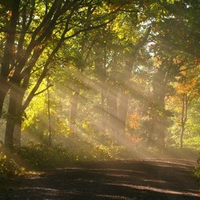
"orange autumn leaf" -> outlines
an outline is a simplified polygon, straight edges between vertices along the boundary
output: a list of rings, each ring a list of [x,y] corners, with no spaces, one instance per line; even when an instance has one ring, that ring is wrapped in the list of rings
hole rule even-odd
[[[8,11],[7,13],[8,15],[7,19],[8,19],[9,22],[12,15],[12,11]]]
[[[133,114],[130,116],[130,120],[129,124],[131,128],[136,129],[139,124],[140,120],[141,117],[137,114]]]
[[[200,66],[200,58],[196,58],[196,65],[199,66]]]

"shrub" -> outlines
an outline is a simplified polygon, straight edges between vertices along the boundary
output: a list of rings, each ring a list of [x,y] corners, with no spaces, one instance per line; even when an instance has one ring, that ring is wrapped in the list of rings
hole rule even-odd
[[[18,153],[25,162],[30,166],[35,169],[45,169],[59,167],[63,166],[73,160],[73,156],[70,156],[67,150],[66,150],[59,146],[54,146],[50,147],[46,145],[38,143],[37,144],[33,143],[31,143],[27,146],[21,147]]]
[[[195,178],[200,179],[200,169],[198,168],[197,167],[194,171],[194,177],[197,177]]]
[[[26,170],[22,167],[14,160],[13,155],[11,155],[7,156],[4,152],[0,152],[0,177],[5,177],[5,178],[9,176],[18,175],[20,175],[24,173],[25,171]]]

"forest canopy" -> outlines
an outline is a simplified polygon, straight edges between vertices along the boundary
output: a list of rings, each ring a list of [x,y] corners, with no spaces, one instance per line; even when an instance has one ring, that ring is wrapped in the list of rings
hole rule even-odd
[[[199,148],[200,136],[199,124],[200,120],[199,112],[200,104],[199,99],[200,39],[200,1],[186,0],[128,0],[124,1],[100,0],[62,0],[58,1],[54,0],[43,1],[33,0],[12,0],[6,1],[0,0],[0,7],[0,52],[0,115],[1,119],[0,138],[5,149],[12,150],[16,148],[24,148],[31,143],[52,146],[62,145],[77,157],[81,155],[88,158],[113,158],[125,149],[133,151],[138,147],[151,148],[186,147]]]

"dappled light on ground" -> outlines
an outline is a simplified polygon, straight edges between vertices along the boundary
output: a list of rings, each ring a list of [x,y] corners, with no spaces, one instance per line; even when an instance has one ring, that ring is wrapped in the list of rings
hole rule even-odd
[[[81,163],[76,167],[68,167],[64,169],[50,170],[36,176],[36,178],[25,177],[18,181],[13,188],[11,194],[14,199],[75,199],[133,199],[137,200],[174,199],[178,200],[189,199],[197,199],[200,186],[199,184],[191,175],[194,166],[194,162],[189,162],[185,160],[156,160],[151,159],[147,160],[123,161],[88,162]]]

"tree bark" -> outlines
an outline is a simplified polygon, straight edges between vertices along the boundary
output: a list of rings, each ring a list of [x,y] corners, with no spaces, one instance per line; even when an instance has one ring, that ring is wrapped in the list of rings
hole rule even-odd
[[[51,118],[51,107],[50,98],[49,83],[49,77],[47,77],[47,104],[48,118],[48,146],[52,146],[52,133]]]
[[[20,77],[16,75],[14,79],[12,81],[12,86],[10,90],[9,102],[8,109],[7,120],[5,134],[5,145],[8,149],[12,149],[14,147],[12,146],[19,147],[21,146],[21,133],[22,119],[24,111],[23,109],[22,111],[22,105],[23,99],[25,92],[25,88],[21,87],[20,86]]]
[[[105,103],[106,99],[105,90],[103,86],[101,88],[101,104],[100,119],[101,125],[100,130],[104,133],[105,133],[107,126],[107,122],[106,124],[107,120],[107,114],[105,110],[106,110]]]
[[[0,77],[0,119],[2,117],[3,113],[3,106],[5,98],[9,90],[9,87],[7,81],[3,80],[3,77]]]
[[[13,55],[14,49],[14,44],[16,29],[18,18],[19,14],[20,0],[15,0],[13,2],[11,10],[12,14],[9,22],[8,23],[7,32],[7,36],[4,51],[4,53],[1,64],[0,79],[0,117],[2,117],[3,109],[3,105],[5,97],[11,85],[8,82],[9,74],[12,69],[11,67],[10,69],[10,64],[13,68],[14,63],[14,59]]]
[[[151,143],[157,146],[157,147],[161,147],[165,146],[164,144],[165,140],[166,124],[167,117],[165,115],[165,102],[166,88],[167,82],[165,76],[165,65],[161,65],[160,67],[154,75],[152,84],[153,88],[152,97],[150,100],[150,122],[148,123],[152,124],[150,126],[151,133],[148,133],[152,136],[150,137],[152,141],[148,143]]]
[[[22,121],[20,120],[19,119],[15,125],[13,135],[13,145],[18,148],[22,147],[21,146],[21,135]]]
[[[122,91],[121,91],[119,99],[118,113],[118,117],[119,121],[118,128],[119,133],[125,134],[126,125],[127,117],[129,102],[129,98],[128,94],[126,94]]]
[[[69,122],[70,130],[71,133],[75,133],[76,131],[76,120],[78,107],[78,103],[79,91],[74,91],[74,94],[72,96],[71,103],[70,114],[70,118]]]
[[[19,96],[18,90],[16,85],[13,85],[10,91],[10,95],[8,109],[7,120],[5,134],[5,145],[8,149],[12,149],[14,144],[14,129],[18,119],[16,119],[20,116],[17,116],[17,109],[19,105],[17,104]]]
[[[183,139],[185,130],[185,126],[187,119],[188,102],[188,99],[187,94],[183,94],[182,99],[182,106],[181,121],[181,126],[180,141],[180,148],[184,147],[183,146]]]
[[[127,87],[129,83],[128,82],[130,79],[132,75],[133,66],[134,60],[132,57],[132,55],[127,54],[127,60],[125,61],[125,65],[124,70],[122,73],[121,78],[121,82],[122,88],[119,92],[118,107],[118,132],[124,135],[126,130],[127,115],[128,111],[129,101],[129,91],[127,91]]]
[[[117,95],[115,90],[113,89],[114,90],[110,90],[108,95],[107,98],[107,110],[109,118],[109,121],[108,126],[111,131],[111,133],[115,135],[118,131],[117,127],[118,125],[119,120],[118,122],[117,109]]]

